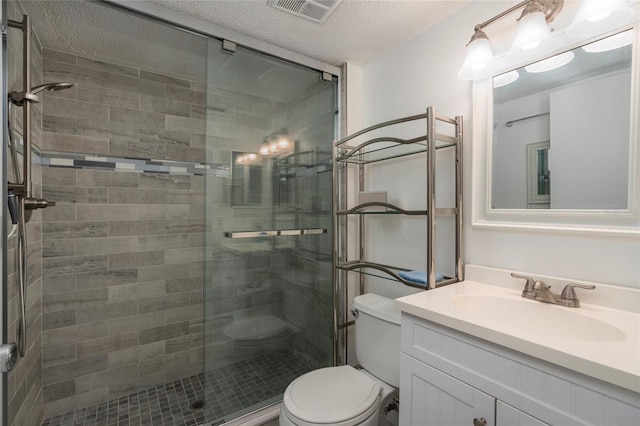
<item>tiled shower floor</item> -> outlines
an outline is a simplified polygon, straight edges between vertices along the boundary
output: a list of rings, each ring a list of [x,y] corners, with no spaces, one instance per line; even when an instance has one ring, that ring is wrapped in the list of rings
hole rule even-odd
[[[41,426],[140,426],[144,425],[161,426],[193,426],[205,423],[203,409],[195,409],[190,406],[193,402],[203,399],[204,391],[207,391],[206,408],[208,420],[221,419],[240,410],[281,394],[294,378],[311,369],[306,362],[287,351],[283,350],[261,354],[254,359],[238,362],[205,374],[200,374],[89,407],[66,413],[45,420]]]

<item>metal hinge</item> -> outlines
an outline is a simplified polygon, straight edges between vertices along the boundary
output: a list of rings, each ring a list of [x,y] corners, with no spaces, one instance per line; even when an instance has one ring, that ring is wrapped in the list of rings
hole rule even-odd
[[[221,48],[222,52],[230,54],[234,54],[235,53],[237,48],[236,43],[229,40],[224,39],[223,41],[222,39],[222,44]]]

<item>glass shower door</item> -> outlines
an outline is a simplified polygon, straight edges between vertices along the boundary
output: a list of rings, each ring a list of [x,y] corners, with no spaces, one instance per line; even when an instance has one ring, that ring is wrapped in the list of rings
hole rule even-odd
[[[205,140],[207,160],[206,180],[205,249],[205,416],[207,422],[221,423],[278,402],[287,385],[301,373],[333,364],[332,247],[332,142],[335,137],[337,78],[322,80],[322,73],[240,47],[233,53],[223,52],[220,40],[210,40],[208,47],[206,120],[207,128]]]

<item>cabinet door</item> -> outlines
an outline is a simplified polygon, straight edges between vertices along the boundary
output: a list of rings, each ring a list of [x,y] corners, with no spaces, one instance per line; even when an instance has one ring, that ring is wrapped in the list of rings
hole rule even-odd
[[[454,378],[403,353],[402,358],[400,393],[400,426],[473,426],[476,418],[479,425],[483,418],[487,426],[495,426],[495,399],[488,395]]]
[[[496,402],[496,426],[549,426],[548,424],[541,421],[499,400]]]

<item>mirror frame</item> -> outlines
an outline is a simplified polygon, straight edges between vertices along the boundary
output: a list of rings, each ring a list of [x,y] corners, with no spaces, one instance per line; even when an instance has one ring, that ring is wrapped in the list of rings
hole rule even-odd
[[[557,34],[555,38],[555,48],[546,55],[538,58],[531,58],[525,62],[515,64],[506,57],[498,58],[498,65],[494,76],[575,48],[628,29],[634,29],[632,53],[630,131],[628,204],[627,209],[614,210],[522,209],[491,209],[491,176],[493,116],[493,92],[492,77],[474,81],[473,87],[472,176],[472,227],[477,228],[528,230],[573,233],[592,233],[615,236],[640,238],[640,134],[639,130],[640,98],[640,22],[637,21],[604,34],[589,39],[576,41],[563,34]]]

